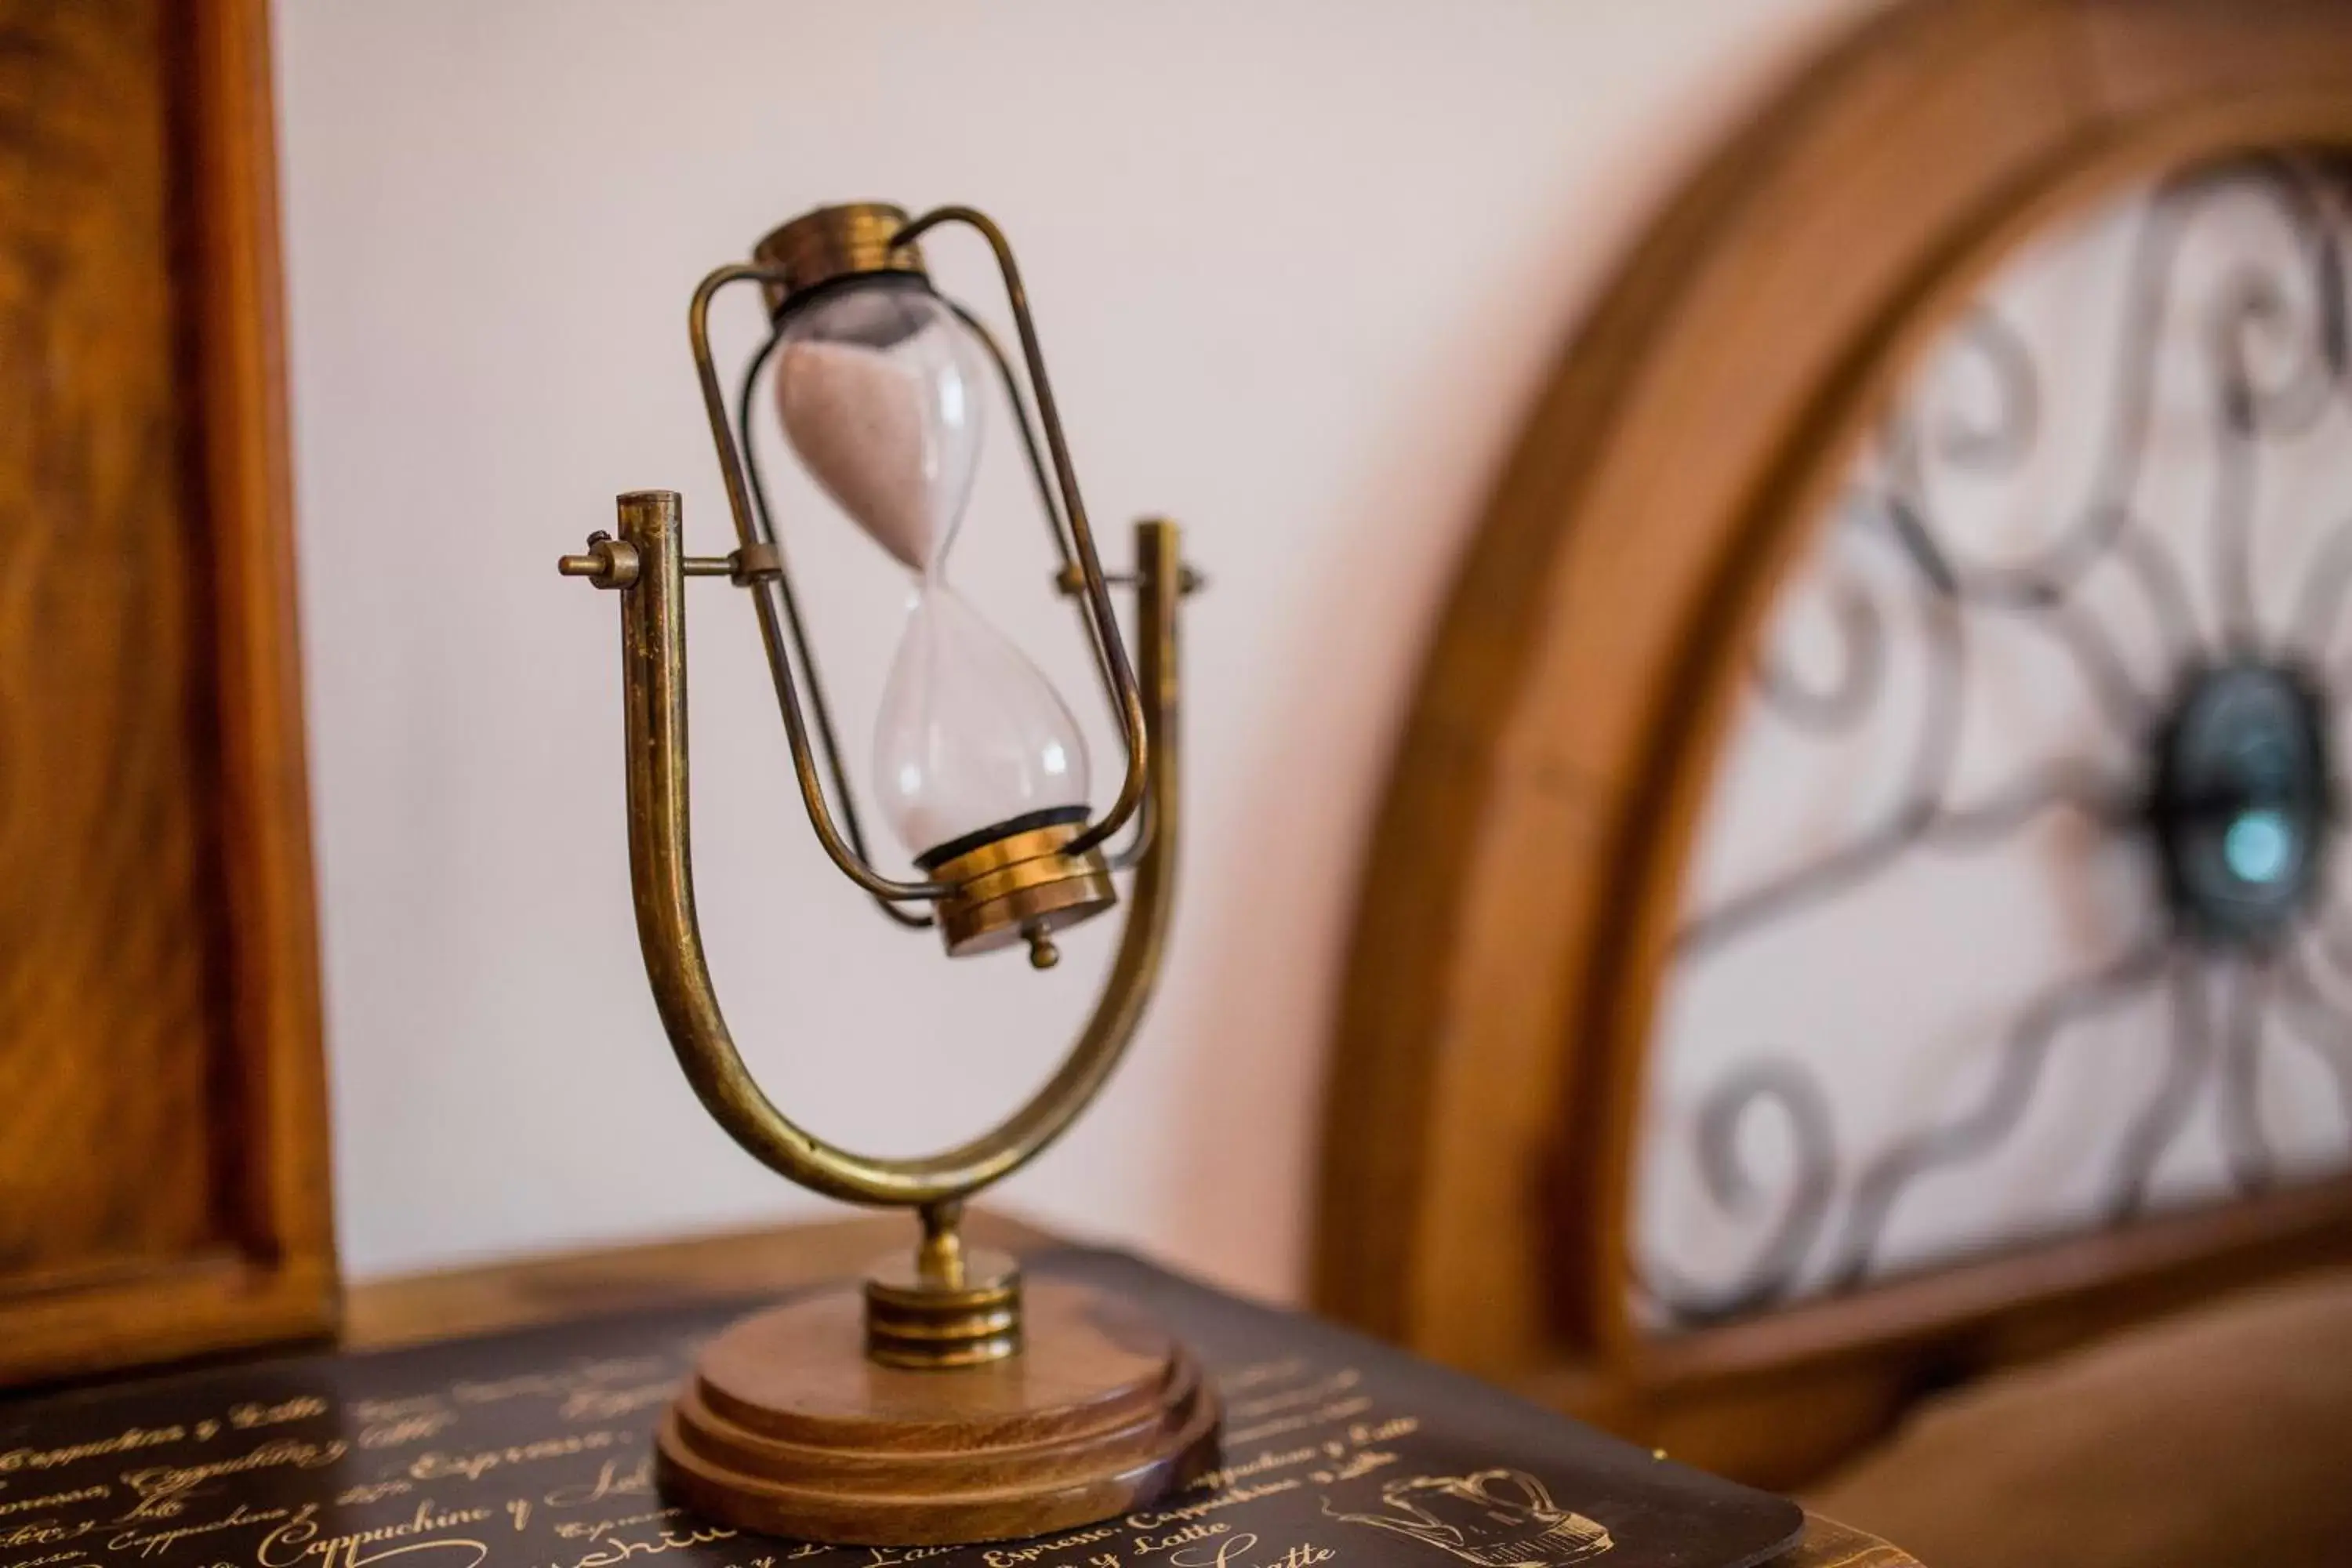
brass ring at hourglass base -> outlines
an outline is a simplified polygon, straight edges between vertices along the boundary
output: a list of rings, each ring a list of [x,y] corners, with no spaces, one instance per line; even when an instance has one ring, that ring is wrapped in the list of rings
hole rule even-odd
[[[996,838],[929,868],[929,875],[955,888],[937,907],[938,921],[950,955],[966,956],[995,950],[1029,937],[1066,928],[1114,906],[1118,898],[1106,861],[1097,849],[1072,856],[1063,850],[1084,826],[1076,822],[1042,826]]]

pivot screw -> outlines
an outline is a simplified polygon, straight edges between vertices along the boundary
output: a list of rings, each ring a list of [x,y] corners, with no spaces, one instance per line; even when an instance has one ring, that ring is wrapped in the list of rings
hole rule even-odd
[[[586,552],[561,556],[558,564],[559,573],[564,576],[584,578],[599,588],[613,589],[630,587],[639,579],[641,562],[636,546],[625,541],[616,540],[601,529],[588,535]]]

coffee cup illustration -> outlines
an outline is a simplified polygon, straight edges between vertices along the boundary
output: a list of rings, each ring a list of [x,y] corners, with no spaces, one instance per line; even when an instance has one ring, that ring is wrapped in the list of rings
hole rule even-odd
[[[1462,1477],[1421,1477],[1391,1481],[1381,1491],[1384,1512],[1334,1514],[1342,1521],[1388,1530],[1439,1548],[1479,1568],[1559,1568],[1595,1558],[1613,1548],[1610,1533],[1596,1521],[1557,1507],[1541,1482],[1522,1471],[1497,1468]]]

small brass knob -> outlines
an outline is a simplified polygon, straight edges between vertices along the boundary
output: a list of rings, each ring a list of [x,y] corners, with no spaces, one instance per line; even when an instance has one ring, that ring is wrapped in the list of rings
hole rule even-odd
[[[1055,574],[1053,581],[1057,590],[1066,595],[1075,596],[1085,591],[1085,580],[1082,569],[1074,562],[1062,566]],[[1189,596],[1203,590],[1207,585],[1207,577],[1190,564],[1180,567],[1179,588],[1181,595]],[[1133,573],[1106,573],[1104,580],[1108,586],[1133,586],[1138,580]]]
[[[586,552],[560,556],[558,567],[561,575],[584,578],[599,588],[615,589],[632,586],[640,576],[641,560],[635,545],[599,531],[588,536]]]

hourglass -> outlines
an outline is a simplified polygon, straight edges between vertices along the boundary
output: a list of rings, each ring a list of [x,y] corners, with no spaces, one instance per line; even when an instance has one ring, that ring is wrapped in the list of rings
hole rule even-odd
[[[688,332],[739,543],[725,556],[687,555],[675,491],[623,494],[617,537],[598,531],[559,568],[620,596],[630,858],[640,946],[658,1013],[688,1079],[709,1114],[746,1150],[787,1178],[836,1199],[917,1211],[920,1242],[860,1283],[817,1292],[742,1320],[709,1343],[659,1429],[657,1474],[670,1497],[729,1524],[806,1539],[882,1546],[966,1542],[1073,1528],[1124,1513],[1187,1483],[1217,1462],[1220,1406],[1193,1354],[1134,1305],[1066,1280],[1025,1281],[1010,1258],[965,1248],[958,1227],[965,1199],[1034,1158],[1098,1092],[1134,1033],[1158,968],[1171,908],[1177,826],[1176,639],[1180,597],[1192,585],[1171,523],[1148,521],[1136,529],[1136,657],[1120,635],[1013,253],[1000,230],[976,211],[947,207],[914,220],[892,205],[821,208],[769,234],[748,264],[719,268],[695,290]],[[751,600],[811,826],[835,866],[900,926],[937,926],[949,954],[963,958],[1024,943],[1037,968],[1057,961],[1052,933],[1118,904],[1118,875],[1132,872],[1124,929],[1096,1008],[1059,1069],[1001,1124],[956,1148],[921,1158],[877,1158],[835,1146],[793,1122],[752,1080],[720,1014],[696,918],[689,839],[684,583],[724,575]],[[771,371],[772,413],[792,451],[842,512],[910,574],[916,594],[884,688],[867,786],[916,873],[896,878],[873,864],[751,437],[761,379]],[[1124,768],[1108,807],[1092,812],[1087,750],[1069,708],[1029,658],[953,587],[949,574],[992,403],[1007,411],[1060,563],[1055,582],[1074,601],[1125,747]],[[1025,380],[973,313],[933,289],[918,240],[947,223],[970,226],[993,253],[1019,336]],[[709,310],[721,289],[760,284],[771,324],[730,410],[709,349]]]
[[[970,325],[912,272],[881,272],[786,307],[775,352],[774,401],[783,432],[806,468],[845,514],[918,579],[917,595],[887,681],[876,731],[872,785],[888,825],[924,873],[961,883],[970,856],[1019,841],[1049,849],[1066,844],[1087,816],[1087,755],[1074,717],[1039,669],[947,583],[946,565],[977,467],[986,394],[982,342]],[[1004,944],[1016,931],[1031,940],[1033,961],[1049,964],[1055,952],[1045,933],[1110,906],[1108,881],[1093,875],[1062,880],[1030,900],[1019,926],[948,921],[949,951],[961,954]]]

